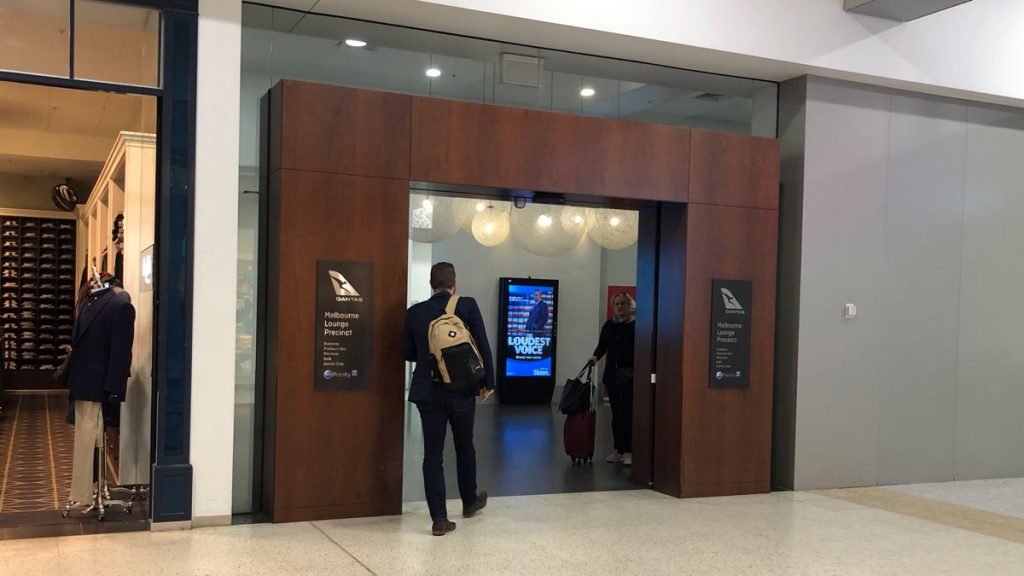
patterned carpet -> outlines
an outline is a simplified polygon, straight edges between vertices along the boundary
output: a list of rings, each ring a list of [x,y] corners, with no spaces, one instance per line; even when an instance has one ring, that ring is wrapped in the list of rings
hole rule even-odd
[[[65,422],[67,407],[67,391],[53,392],[8,394],[3,416],[0,420],[0,504],[0,513],[54,510],[62,507],[70,491],[74,436],[74,428]]]

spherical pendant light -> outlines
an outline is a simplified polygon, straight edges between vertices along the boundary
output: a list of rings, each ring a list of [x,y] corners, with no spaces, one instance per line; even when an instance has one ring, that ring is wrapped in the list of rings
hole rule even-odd
[[[511,218],[512,235],[516,242],[525,250],[533,255],[552,257],[564,254],[574,249],[585,233],[584,227],[574,222],[575,218],[569,219],[575,223],[567,228],[562,217],[562,208],[548,205],[529,204],[522,209],[513,210]]]
[[[589,209],[581,207],[568,206],[562,208],[560,218],[564,229],[574,234],[578,232],[586,233],[589,229],[592,223],[592,217]]]
[[[484,246],[493,247],[501,244],[508,238],[510,231],[510,219],[507,207],[501,208],[490,204],[483,211],[476,213],[472,220],[472,233],[475,239]]]
[[[411,194],[409,210],[409,236],[413,241],[425,243],[434,243],[446,240],[458,232],[466,217],[466,210],[470,207],[461,203],[461,199],[433,195]]]
[[[627,210],[600,209],[592,211],[593,223],[589,231],[589,235],[594,242],[606,249],[617,250],[625,248],[635,243],[638,236],[638,212]]]
[[[465,231],[472,233],[474,219],[477,215],[486,211],[488,207],[493,207],[508,214],[511,203],[503,201],[477,198],[463,199],[466,218],[462,226]]]

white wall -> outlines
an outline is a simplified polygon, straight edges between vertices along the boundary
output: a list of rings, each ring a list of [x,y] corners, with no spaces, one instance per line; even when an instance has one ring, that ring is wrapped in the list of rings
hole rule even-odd
[[[1024,34],[1024,5],[1017,0],[977,0],[906,24],[844,12],[841,0],[635,0],[626,7],[620,2],[581,0],[518,0],[390,0],[321,0],[315,7],[319,11],[535,45],[777,81],[809,74],[888,85],[940,94],[1024,105]]]
[[[1024,268],[1018,264],[1024,248],[1024,229],[1018,222],[1024,211],[1024,112],[813,78],[807,80],[802,134],[783,129],[784,139],[803,146],[803,164],[784,162],[784,211],[788,194],[799,194],[800,218],[783,218],[782,261],[800,260],[799,285],[781,283],[780,324],[790,324],[795,313],[799,328],[780,339],[780,400],[795,401],[795,433],[788,447],[776,443],[776,452],[792,450],[794,489],[922,482],[1024,475],[1024,340],[1020,336],[1024,309],[1013,304],[1024,289]],[[789,97],[801,98],[801,86],[783,86],[783,109],[790,108]],[[858,305],[858,317],[844,321],[841,307],[848,302]],[[802,187],[791,187],[795,170]],[[798,309],[787,304],[797,297]]]
[[[193,321],[190,461],[193,467],[193,521],[211,517],[222,523],[230,520],[232,492],[233,419],[235,370],[235,306],[237,245],[239,120],[241,5],[236,0],[201,0],[198,44],[200,57],[198,66],[195,198],[195,250],[193,280]]]
[[[498,247],[488,248],[479,244],[466,231],[460,231],[452,239],[432,245],[413,243],[409,281],[411,290],[428,286],[430,264],[447,260],[456,266],[459,295],[474,296],[480,306],[493,356],[497,351],[499,277],[529,277],[559,280],[558,345],[556,355],[556,386],[561,386],[566,379],[574,377],[593,352],[606,311],[605,301],[608,283],[635,285],[636,271],[636,245],[617,251],[604,250],[585,237],[575,249],[560,257],[539,257],[524,251],[510,239]],[[552,402],[558,402],[560,392],[557,388]]]

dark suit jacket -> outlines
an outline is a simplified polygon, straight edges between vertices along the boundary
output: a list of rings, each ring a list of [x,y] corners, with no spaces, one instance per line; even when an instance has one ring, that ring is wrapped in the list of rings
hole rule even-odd
[[[451,295],[448,291],[442,291],[408,309],[403,330],[401,347],[403,356],[407,361],[416,363],[410,387],[409,400],[415,403],[425,402],[447,392],[440,382],[435,382],[432,376],[435,371],[436,362],[429,350],[428,331],[430,323],[443,314]],[[490,389],[494,389],[494,367],[481,313],[475,299],[462,296],[457,303],[455,313],[464,323],[471,334],[482,357],[486,374],[482,386]],[[469,389],[466,393],[475,394],[479,391]]]
[[[82,307],[74,325],[69,370],[70,399],[97,402],[105,402],[110,394],[116,394],[120,400],[124,399],[131,366],[134,331],[135,311],[127,292],[115,293],[112,288],[90,296]]]
[[[530,312],[528,318],[526,325],[526,330],[533,332],[543,331],[548,320],[549,314],[548,306],[546,302],[542,300],[535,303]]]

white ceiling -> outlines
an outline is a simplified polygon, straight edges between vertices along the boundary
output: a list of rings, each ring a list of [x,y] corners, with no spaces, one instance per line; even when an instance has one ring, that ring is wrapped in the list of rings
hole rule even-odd
[[[0,173],[28,176],[47,176],[61,179],[67,177],[90,181],[95,180],[120,130],[153,131],[155,124],[155,99],[151,97],[66,89],[0,81]]]

